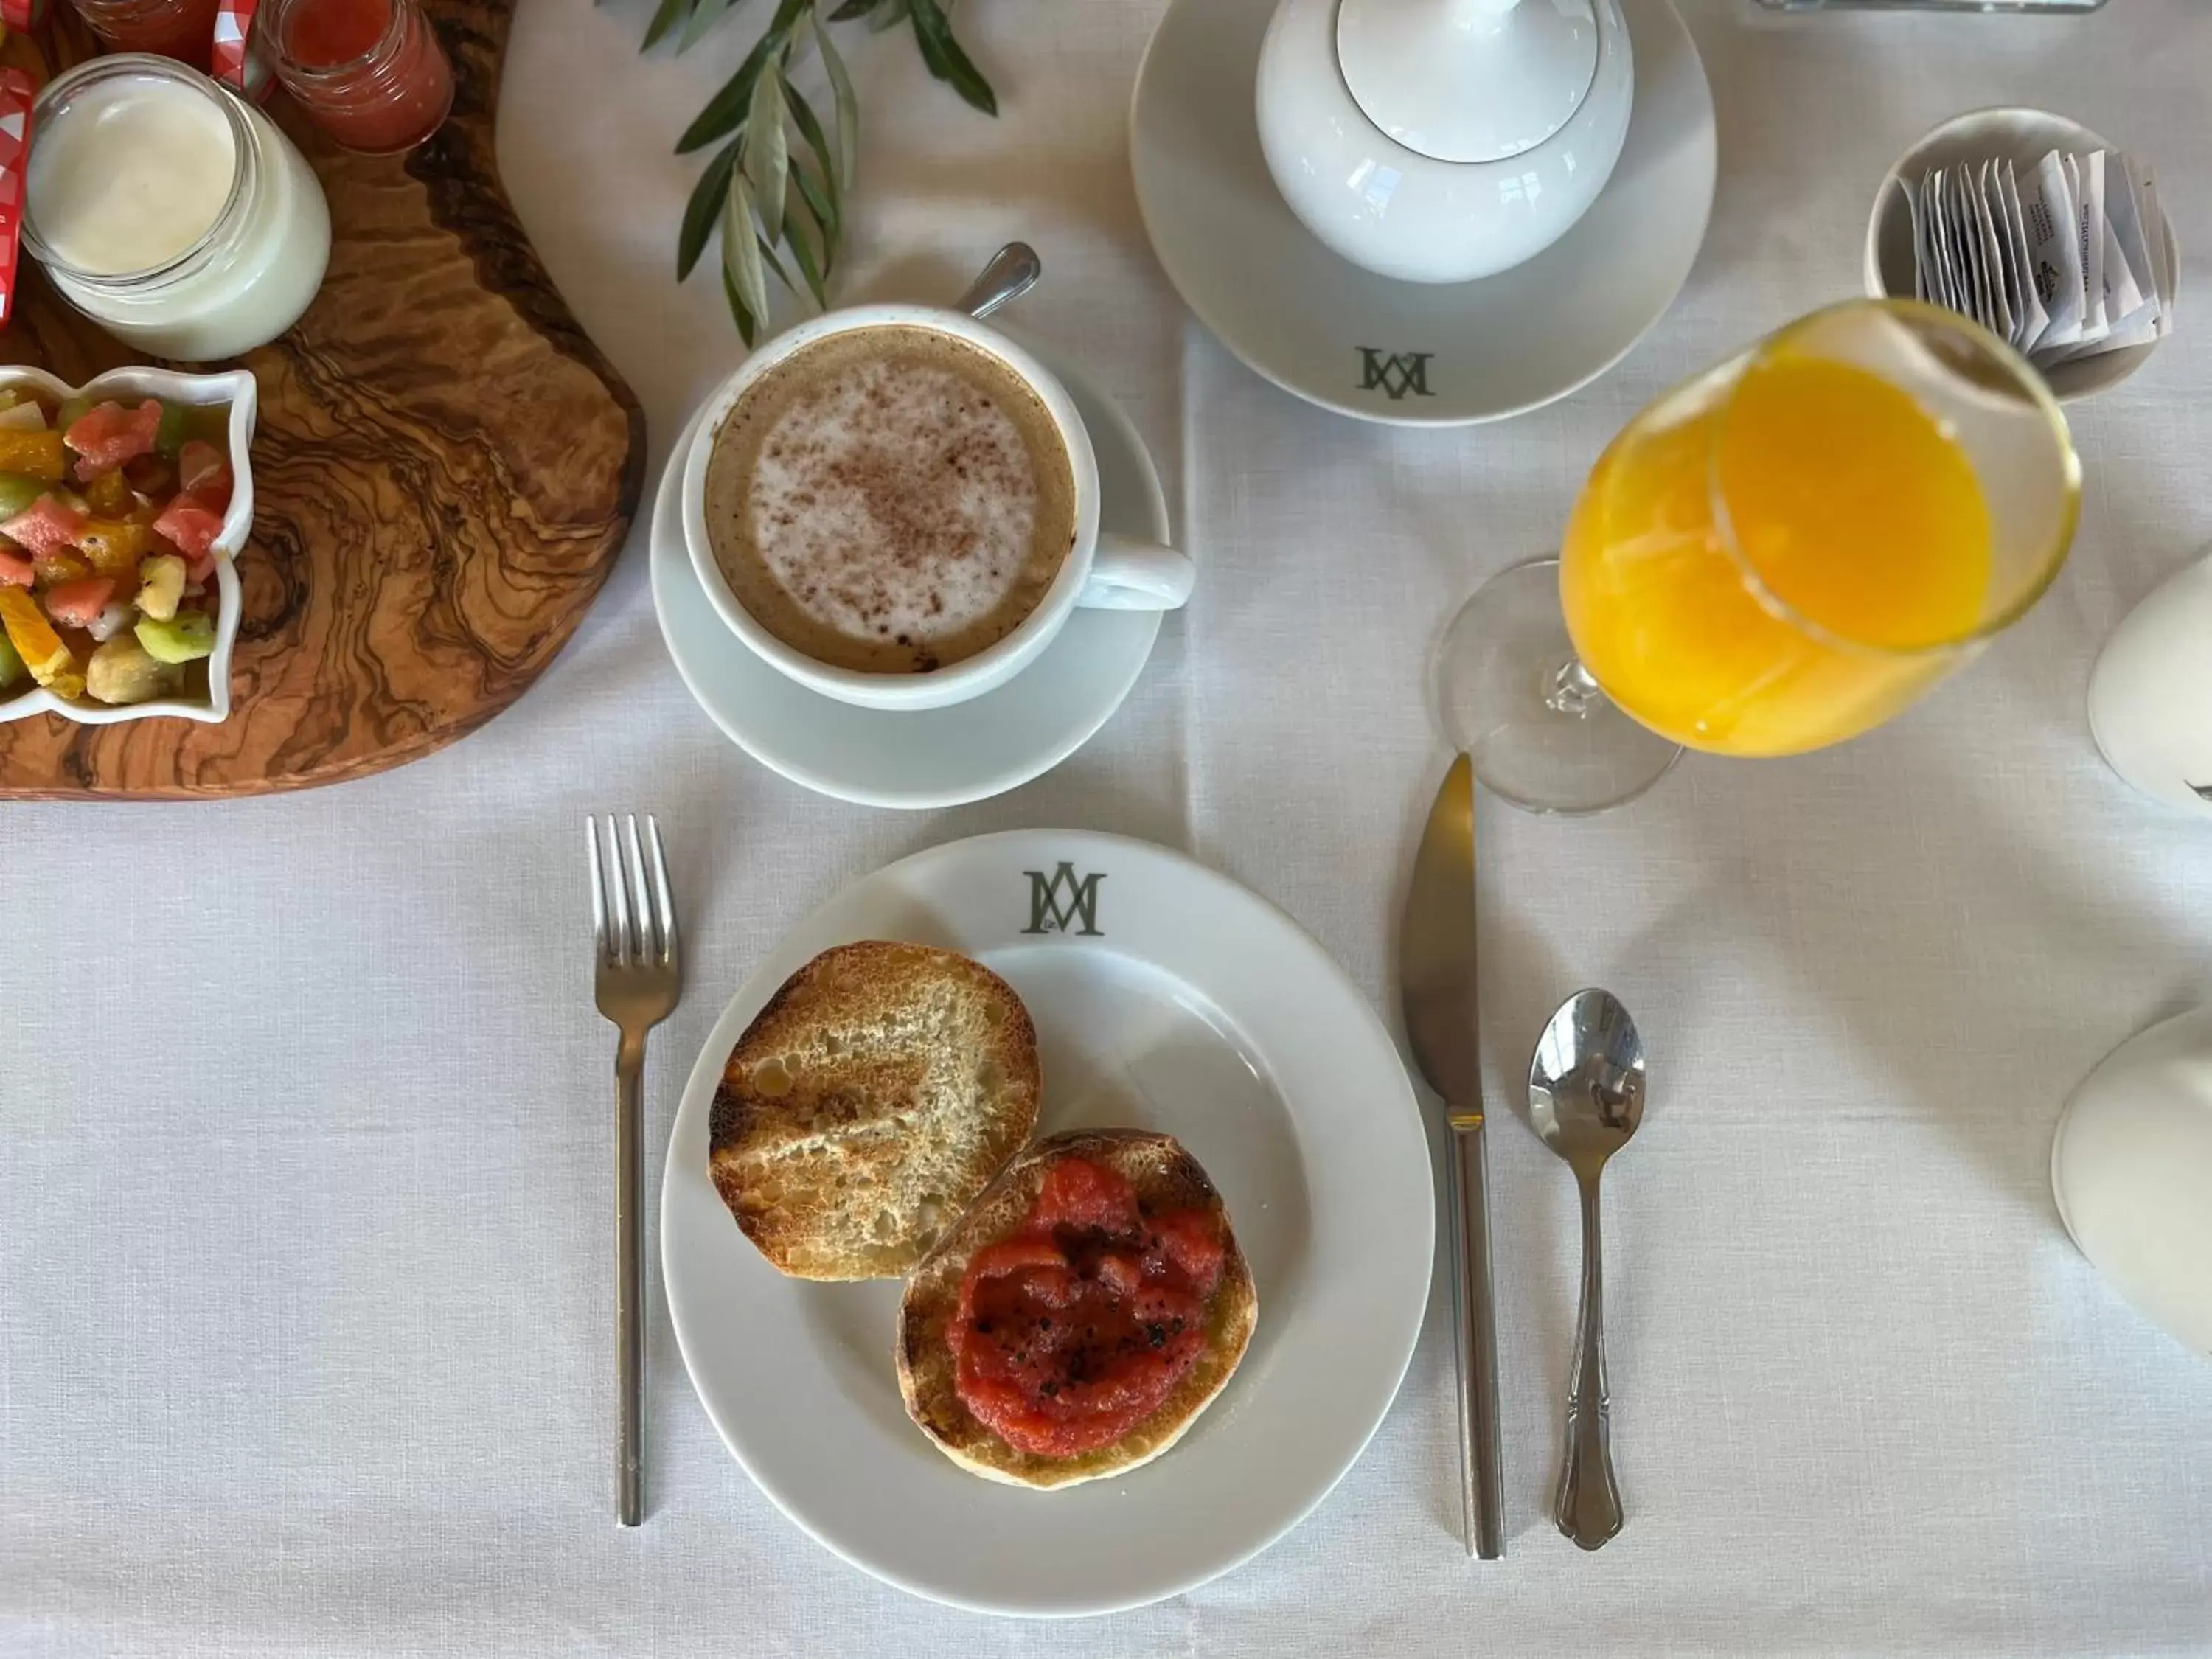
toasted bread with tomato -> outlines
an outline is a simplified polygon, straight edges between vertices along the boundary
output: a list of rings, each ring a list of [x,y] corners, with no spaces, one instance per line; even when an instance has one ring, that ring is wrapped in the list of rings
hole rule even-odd
[[[1035,1026],[1019,998],[998,975],[957,952],[910,944],[871,941],[836,947],[815,957],[786,981],[746,1030],[728,1059],[710,1114],[710,1171],[718,1191],[745,1234],[776,1268],[793,1276],[831,1281],[902,1276],[912,1269],[1029,1138],[1035,1127],[1042,1085]]]
[[[940,1450],[969,1472],[1000,1482],[1047,1490],[1125,1474],[1158,1457],[1174,1445],[1225,1386],[1246,1352],[1256,1321],[1257,1297],[1249,1268],[1236,1241],[1221,1196],[1198,1162],[1170,1135],[1128,1129],[1082,1129],[1054,1135],[1030,1146],[1006,1168],[912,1273],[902,1302],[896,1354],[900,1387],[909,1415]],[[1206,1304],[1205,1348],[1164,1401],[1117,1439],[1068,1457],[1018,1449],[978,1419],[961,1397],[946,1328],[958,1310],[963,1281],[977,1252],[1014,1234],[1031,1215],[1052,1166],[1067,1158],[1079,1158],[1126,1177],[1148,1214],[1188,1209],[1209,1212],[1218,1222],[1223,1253],[1220,1275]]]

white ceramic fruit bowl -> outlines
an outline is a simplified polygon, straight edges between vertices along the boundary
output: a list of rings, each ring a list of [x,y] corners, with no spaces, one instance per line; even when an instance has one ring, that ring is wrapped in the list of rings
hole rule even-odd
[[[32,683],[0,696],[0,723],[46,713],[88,725],[164,717],[215,723],[227,718],[230,707],[229,670],[240,617],[241,588],[233,562],[251,532],[254,513],[250,447],[257,415],[257,385],[252,374],[243,369],[216,374],[190,374],[149,367],[111,369],[76,388],[35,368],[0,368],[0,387],[35,386],[58,399],[137,401],[151,398],[189,406],[231,405],[227,447],[234,482],[232,497],[215,545],[216,608],[215,647],[206,661],[207,688],[205,696],[160,698],[126,706],[63,698]]]

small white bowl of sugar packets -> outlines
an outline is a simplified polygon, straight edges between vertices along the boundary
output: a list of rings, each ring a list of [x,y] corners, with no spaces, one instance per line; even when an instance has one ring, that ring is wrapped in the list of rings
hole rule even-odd
[[[2179,254],[2149,166],[2071,118],[2027,107],[1996,107],[1965,113],[1939,125],[1908,150],[1884,177],[1870,216],[1864,253],[1864,284],[1873,297],[1916,297],[1967,315],[2008,342],[2042,373],[2057,398],[2069,402],[2118,384],[2140,368],[2174,325]]]

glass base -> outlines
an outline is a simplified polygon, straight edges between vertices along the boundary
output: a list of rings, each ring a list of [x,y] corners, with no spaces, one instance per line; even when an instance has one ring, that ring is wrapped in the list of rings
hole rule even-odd
[[[1584,814],[1617,806],[1644,793],[1671,768],[1682,750],[1628,717],[1608,700],[1577,660],[1559,605],[1558,558],[1547,557],[1510,567],[1477,589],[1447,628],[1431,665],[1431,684],[1438,719],[1450,742],[1470,756],[1477,777],[1487,789],[1516,805],[1539,813]]]

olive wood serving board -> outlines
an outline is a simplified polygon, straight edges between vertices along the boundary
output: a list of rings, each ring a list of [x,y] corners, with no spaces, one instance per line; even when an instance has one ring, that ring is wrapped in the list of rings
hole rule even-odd
[[[418,758],[473,731],[517,698],[567,641],[612,567],[639,500],[645,453],[642,413],[629,389],[580,331],[532,249],[500,185],[494,152],[495,98],[514,0],[423,0],[453,62],[457,90],[452,117],[434,138],[402,159],[351,156],[324,141],[277,94],[269,110],[306,154],[328,196],[334,239],[325,284],[295,329],[240,361],[258,380],[259,422],[252,455],[257,509],[252,540],[237,559],[244,609],[232,668],[233,713],[223,723],[151,719],[90,726],[46,714],[0,725],[0,798],[207,798],[293,789],[362,776]],[[60,301],[25,256],[18,313],[0,337],[0,362],[36,363],[73,382],[137,358]],[[56,68],[83,58],[95,45],[65,5],[52,4],[38,43]]]

